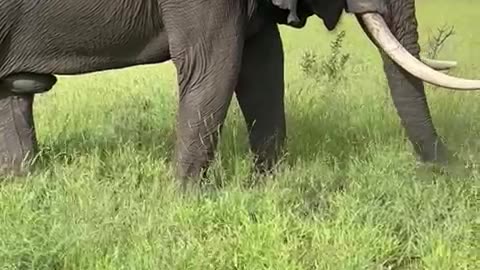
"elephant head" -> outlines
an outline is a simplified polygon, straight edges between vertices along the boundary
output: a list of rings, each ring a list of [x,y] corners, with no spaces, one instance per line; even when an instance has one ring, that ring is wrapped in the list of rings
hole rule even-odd
[[[323,20],[328,29],[333,29],[338,22],[340,16],[343,11],[354,14],[362,29],[372,42],[379,50],[384,63],[384,69],[395,106],[405,128],[406,132],[416,151],[423,161],[444,161],[448,155],[446,150],[439,138],[433,124],[427,102],[423,82],[427,82],[439,86],[456,90],[480,90],[480,81],[457,78],[438,71],[440,69],[447,69],[455,66],[455,62],[440,62],[421,58],[416,16],[415,11],[415,0],[279,0],[274,2],[280,8],[287,9],[292,13],[305,14],[299,18],[306,21],[305,16],[315,15]]]
[[[288,10],[288,15],[287,24],[297,28],[304,26],[307,18],[314,15],[322,19],[326,27],[330,30],[334,29],[338,22],[343,11],[355,14],[360,24],[367,35],[372,41],[382,52],[388,56],[397,64],[419,79],[443,87],[460,90],[471,90],[480,88],[480,82],[478,81],[459,79],[435,71],[434,69],[447,69],[456,65],[456,62],[438,61],[433,61],[429,59],[415,59],[398,40],[396,35],[403,34],[408,35],[413,37],[417,35],[414,0],[271,0],[274,6],[284,10]],[[391,29],[395,23],[407,17],[411,20],[403,22],[412,26],[403,28],[408,28],[412,31],[400,31],[400,29]]]

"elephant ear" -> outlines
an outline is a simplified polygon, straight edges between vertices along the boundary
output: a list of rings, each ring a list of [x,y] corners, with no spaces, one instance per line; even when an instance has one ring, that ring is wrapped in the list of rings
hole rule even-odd
[[[339,21],[344,9],[346,8],[345,1],[340,1],[334,0],[336,1],[329,0],[331,1],[324,1],[322,2],[324,6],[322,6],[318,13],[314,10],[314,12],[320,16],[324,22],[324,24],[328,30],[332,30],[335,28]],[[312,0],[315,1],[320,1],[318,0]]]
[[[293,25],[294,25],[301,22],[298,16],[297,10],[298,0],[272,0],[272,4],[276,6],[281,9],[290,11],[287,19],[287,23]]]

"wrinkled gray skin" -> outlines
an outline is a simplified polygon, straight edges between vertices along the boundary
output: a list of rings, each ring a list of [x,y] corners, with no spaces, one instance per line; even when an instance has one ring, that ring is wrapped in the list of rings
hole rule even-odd
[[[255,155],[257,168],[262,171],[270,169],[280,155],[286,134],[284,107],[284,56],[277,24],[288,24],[301,29],[309,16],[316,15],[322,19],[327,29],[331,30],[335,27],[348,2],[348,12],[359,13],[370,11],[381,12],[400,42],[416,57],[419,53],[417,26],[413,0],[299,0],[172,0],[122,0],[118,1],[96,0],[53,0],[45,1],[23,0],[4,0],[0,5],[0,166],[4,173],[14,172],[21,173],[28,171],[28,167],[37,147],[32,110],[34,95],[48,90],[57,82],[53,74],[78,74],[172,60],[177,70],[179,86],[179,109],[177,119],[177,138],[175,152],[175,164],[178,178],[186,180],[199,177],[213,157],[219,132],[234,94],[238,100],[249,130],[251,148]],[[422,82],[408,74],[384,57],[385,68],[393,99],[409,137],[423,161],[442,161],[446,156],[445,148],[439,140],[430,117]]]

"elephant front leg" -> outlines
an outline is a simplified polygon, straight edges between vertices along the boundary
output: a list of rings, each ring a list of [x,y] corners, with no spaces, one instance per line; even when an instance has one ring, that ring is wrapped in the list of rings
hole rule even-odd
[[[286,135],[286,131],[284,105],[284,59],[282,43],[277,25],[272,24],[265,27],[258,33],[246,42],[243,58],[240,80],[236,91],[237,99],[247,124],[251,149],[255,157],[256,170],[262,173],[270,171],[278,160],[283,146]]]
[[[208,1],[182,1],[181,5],[174,4],[162,6],[163,22],[169,38],[170,55],[176,67],[179,86],[179,110],[177,118],[177,134],[175,150],[175,156],[176,178],[181,181],[183,189],[189,187],[192,182],[205,174],[206,170],[213,158],[219,135],[227,113],[239,75],[245,36],[247,12],[243,1],[210,0]]]
[[[199,43],[185,50],[182,55],[174,59],[175,64],[177,68],[180,87],[179,110],[177,121],[177,138],[175,154],[177,176],[181,181],[184,189],[189,180],[196,179],[206,172],[207,167],[213,158],[219,135],[227,113],[238,77],[241,61],[241,52],[243,41],[237,37],[225,38],[220,42],[216,42],[215,48],[210,47],[211,43]]]

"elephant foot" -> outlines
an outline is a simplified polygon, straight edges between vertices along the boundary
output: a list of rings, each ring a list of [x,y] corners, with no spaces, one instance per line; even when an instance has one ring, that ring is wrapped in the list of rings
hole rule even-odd
[[[188,161],[176,158],[175,167],[175,182],[176,189],[182,193],[186,194],[197,193],[201,190],[202,184],[206,181],[209,167],[210,163],[210,160],[198,159],[200,160],[191,159],[187,159]],[[184,155],[184,153],[176,153],[177,158],[180,155]]]
[[[253,173],[257,176],[263,177],[268,176],[274,176],[277,172],[280,166],[281,162],[280,160],[276,159],[264,159],[266,160],[259,159],[255,159],[254,168]]]
[[[33,94],[21,95],[17,95],[7,91],[0,91],[0,175],[7,176],[21,176],[29,173],[31,162],[36,152],[37,146],[32,108],[34,98]]]

